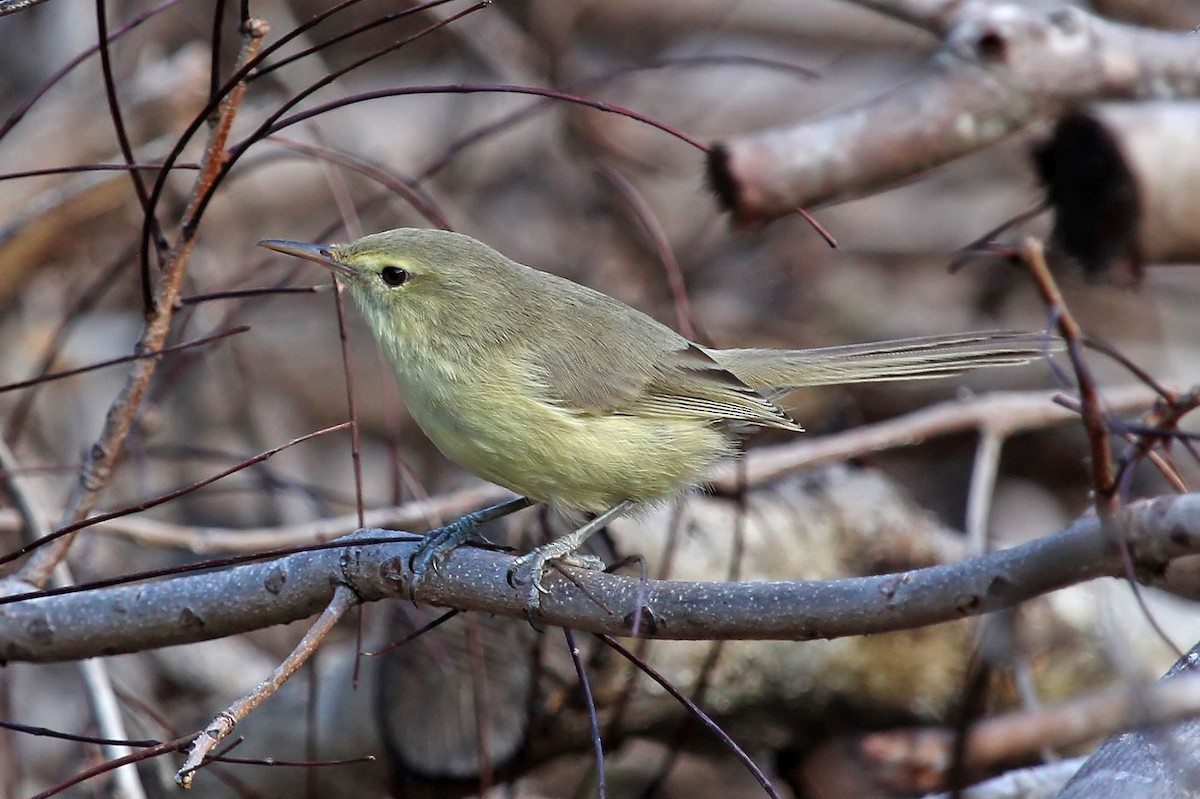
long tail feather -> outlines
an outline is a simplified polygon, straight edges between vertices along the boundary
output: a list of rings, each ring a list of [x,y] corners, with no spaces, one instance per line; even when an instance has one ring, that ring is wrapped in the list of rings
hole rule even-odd
[[[757,389],[782,390],[813,386],[947,377],[975,368],[1024,364],[1060,348],[1056,341],[1037,331],[996,330],[973,333],[919,337],[872,343],[802,350],[729,349],[708,351],[710,356],[748,385]]]

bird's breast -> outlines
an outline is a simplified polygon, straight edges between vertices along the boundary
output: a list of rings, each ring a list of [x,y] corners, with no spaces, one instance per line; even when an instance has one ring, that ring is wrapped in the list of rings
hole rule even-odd
[[[532,499],[574,509],[599,512],[624,500],[651,501],[697,483],[711,464],[734,449],[732,439],[718,427],[697,420],[650,418],[619,414],[590,414],[573,411],[539,397],[539,389],[510,361],[484,366],[449,368],[446,363],[423,363],[418,359],[396,367],[410,413],[441,453],[478,476]]]

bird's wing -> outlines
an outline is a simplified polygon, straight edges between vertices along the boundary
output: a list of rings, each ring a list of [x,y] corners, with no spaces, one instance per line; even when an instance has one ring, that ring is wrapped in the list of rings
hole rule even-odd
[[[782,409],[712,358],[709,353],[666,326],[612,298],[577,285],[540,280],[538,292],[525,293],[526,307],[522,369],[546,401],[575,414],[646,416],[664,419],[679,418],[708,422],[757,425],[801,430]],[[554,324],[559,315],[570,315],[571,325]],[[552,317],[543,312],[552,299],[556,314]]]
[[[744,425],[772,427],[798,431],[803,429],[790,418],[784,410],[716,362],[702,349],[690,343],[685,349],[672,351],[662,374],[648,386],[628,411],[639,415],[694,418]]]
[[[578,363],[578,342],[562,341],[529,356],[536,382],[541,384],[546,400],[572,412],[591,415],[634,415],[665,419],[682,418],[713,422],[775,427],[798,431],[802,429],[779,407],[712,359],[707,353],[682,337],[673,336],[671,340],[649,340],[645,337],[626,338],[619,348],[595,348],[591,352],[603,352],[602,369],[581,368]]]

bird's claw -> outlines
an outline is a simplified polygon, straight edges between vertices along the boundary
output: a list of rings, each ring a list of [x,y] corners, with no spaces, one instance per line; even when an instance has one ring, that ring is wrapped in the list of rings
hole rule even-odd
[[[487,544],[492,543],[478,531],[479,520],[476,514],[469,514],[456,521],[431,531],[425,536],[409,559],[409,567],[413,574],[412,590],[431,573],[437,574],[440,566],[455,548],[470,542],[479,542]]]
[[[585,569],[603,571],[606,567],[603,561],[596,556],[578,553],[556,554],[552,544],[536,548],[525,555],[518,557],[508,571],[507,580],[510,586],[514,588],[529,586],[525,609],[526,616],[531,619],[540,606],[541,595],[551,593],[543,584],[542,580],[553,562]]]

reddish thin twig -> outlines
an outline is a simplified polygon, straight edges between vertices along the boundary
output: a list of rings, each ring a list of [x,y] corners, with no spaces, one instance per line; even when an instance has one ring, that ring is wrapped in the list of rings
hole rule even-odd
[[[350,349],[344,302],[344,288],[331,274],[330,279],[333,283],[333,289],[343,365],[349,422],[351,434],[351,452],[355,489],[355,504],[359,528],[364,527],[364,503],[361,452],[356,398],[353,377],[353,361]]]
[[[1027,238],[1021,246],[1021,261],[1033,279],[1035,285],[1056,320],[1058,330],[1067,344],[1067,351],[1073,367],[1080,396],[1082,420],[1089,440],[1091,452],[1090,466],[1096,512],[1103,517],[1109,516],[1117,509],[1118,501],[1114,464],[1104,412],[1099,392],[1085,356],[1083,331],[1070,312],[1045,260],[1043,245],[1037,239]]]
[[[1120,485],[1109,440],[1109,427],[1095,380],[1086,361],[1083,331],[1070,312],[1046,262],[1042,242],[1028,237],[1020,248],[1021,261],[1029,272],[1039,292],[1056,321],[1057,328],[1067,344],[1067,349],[1075,374],[1079,395],[1080,412],[1091,450],[1090,464],[1096,514],[1104,522],[1120,509]],[[1138,583],[1126,532],[1123,528],[1111,531],[1119,550],[1127,581],[1146,620],[1168,647],[1182,657],[1182,652],[1154,617],[1145,601]],[[1156,391],[1160,387],[1151,382]]]
[[[799,215],[808,222],[811,227],[821,236],[832,249],[837,249],[839,245],[835,237],[822,225],[804,208],[799,206],[795,209]]]
[[[165,165],[158,163],[130,163],[126,164],[102,163],[88,163],[83,164],[8,172],[0,174],[0,181],[53,175],[103,171],[154,171],[163,169]],[[171,169],[182,170],[198,170],[200,165],[192,163],[174,164]]]
[[[121,154],[128,166],[136,163],[131,142],[126,129],[116,90],[116,83],[112,68],[107,21],[106,0],[95,0],[95,8],[101,69],[110,116]],[[147,190],[139,171],[131,168],[128,172],[136,196],[143,213],[149,220],[155,246],[160,257],[166,252],[168,245],[155,216],[150,208]]]
[[[198,112],[177,139],[171,150],[164,159],[164,171],[159,174],[149,196],[149,206],[152,212],[156,207],[165,188],[167,175],[193,137],[223,106],[234,93],[243,91],[248,78],[266,57],[335,14],[356,4],[362,0],[345,0],[321,12],[282,35],[280,39],[261,49],[261,35],[253,52],[244,52],[244,57],[239,56],[238,64],[230,78],[213,93],[203,109]],[[141,236],[141,260],[140,267],[143,275],[148,274],[149,268],[147,248],[150,237],[149,216],[144,215]],[[253,33],[253,29],[266,26],[260,21],[250,19],[247,15],[248,10],[243,3],[241,30],[244,35]]]
[[[416,181],[395,174],[384,167],[352,154],[327,146],[321,146],[298,141],[276,135],[265,140],[295,151],[314,156],[337,164],[360,174],[378,183],[408,203],[431,222],[441,228],[448,230],[452,228],[444,213]]]
[[[293,62],[314,54],[331,46],[386,24],[444,4],[451,0],[435,0],[384,15],[346,31],[298,52],[281,58],[269,64],[257,68],[248,78],[252,81],[259,79]]]
[[[289,110],[320,89],[329,85],[347,73],[404,46],[419,40],[430,34],[487,6],[487,2],[478,2],[466,9],[425,27],[413,34],[355,60],[349,64],[331,72],[290,98],[259,124],[257,128],[238,144],[230,149],[220,170],[206,192],[199,199],[184,225],[185,230],[198,223],[214,193],[215,189],[250,146],[292,124],[318,115],[324,106],[294,115],[280,121]],[[148,232],[143,228],[143,241]],[[341,105],[351,104],[343,101]]]
[[[682,67],[733,64],[742,64],[756,66],[802,74],[805,78],[815,78],[820,76],[818,72],[802,66],[772,59],[749,56],[714,54],[705,54],[694,56],[664,59],[649,63],[622,68],[597,77],[583,80],[568,88],[572,91],[580,92],[597,90],[619,79],[637,72]],[[551,107],[554,103],[546,97],[482,125],[460,136],[448,144],[438,157],[428,164],[419,174],[420,180],[425,181],[445,168],[454,158],[465,150]]]
[[[35,795],[30,799],[48,799],[61,793],[67,789],[101,774],[107,773],[125,765],[141,762],[169,753],[184,750],[195,735],[189,735],[146,748],[124,757],[107,761],[88,768],[57,784]]]
[[[583,106],[604,112],[626,117],[648,125],[688,144],[702,152],[710,152],[710,146],[676,128],[644,114],[622,106],[546,88],[505,84],[444,84],[401,87],[362,93],[338,99],[280,119],[261,132],[255,132],[230,150],[237,156],[255,141],[305,120],[332,110],[367,101],[391,97],[430,94],[504,93],[544,97]]]
[[[696,340],[696,330],[682,270],[662,224],[649,204],[635,186],[617,170],[603,163],[600,168],[602,174],[624,198],[652,241],[665,273],[674,304],[679,332],[690,340]]]
[[[157,367],[158,359],[144,359],[136,362],[120,392],[109,409],[101,436],[91,448],[60,525],[66,527],[84,519],[96,504],[100,491],[108,482]],[[146,327],[138,344],[139,349],[152,350],[161,349],[169,332],[175,305],[196,237],[196,231],[185,227],[171,253],[161,277],[157,293],[148,311]],[[244,86],[240,85],[222,103],[219,125],[215,126],[201,163],[203,167],[192,192],[194,202],[204,195],[218,174],[225,155],[225,144],[244,93]],[[70,548],[71,536],[63,536],[53,545],[40,549],[20,571],[19,579],[42,586]],[[239,63],[249,60],[257,51],[268,29],[265,23],[255,21],[247,26]],[[154,203],[148,203],[144,230],[148,233],[153,224],[150,218]]]
[[[362,657],[372,657],[386,654],[395,650],[415,639],[429,632],[458,615],[462,612],[452,609],[444,613],[417,629],[411,632],[398,641],[394,642],[379,650],[361,652]]]
[[[958,271],[975,255],[985,253],[1003,254],[1007,257],[1011,257],[1011,250],[994,241],[1000,234],[1039,215],[1047,209],[1049,204],[1043,200],[1033,207],[1012,217],[956,251],[947,267],[947,271],[952,274]]]

